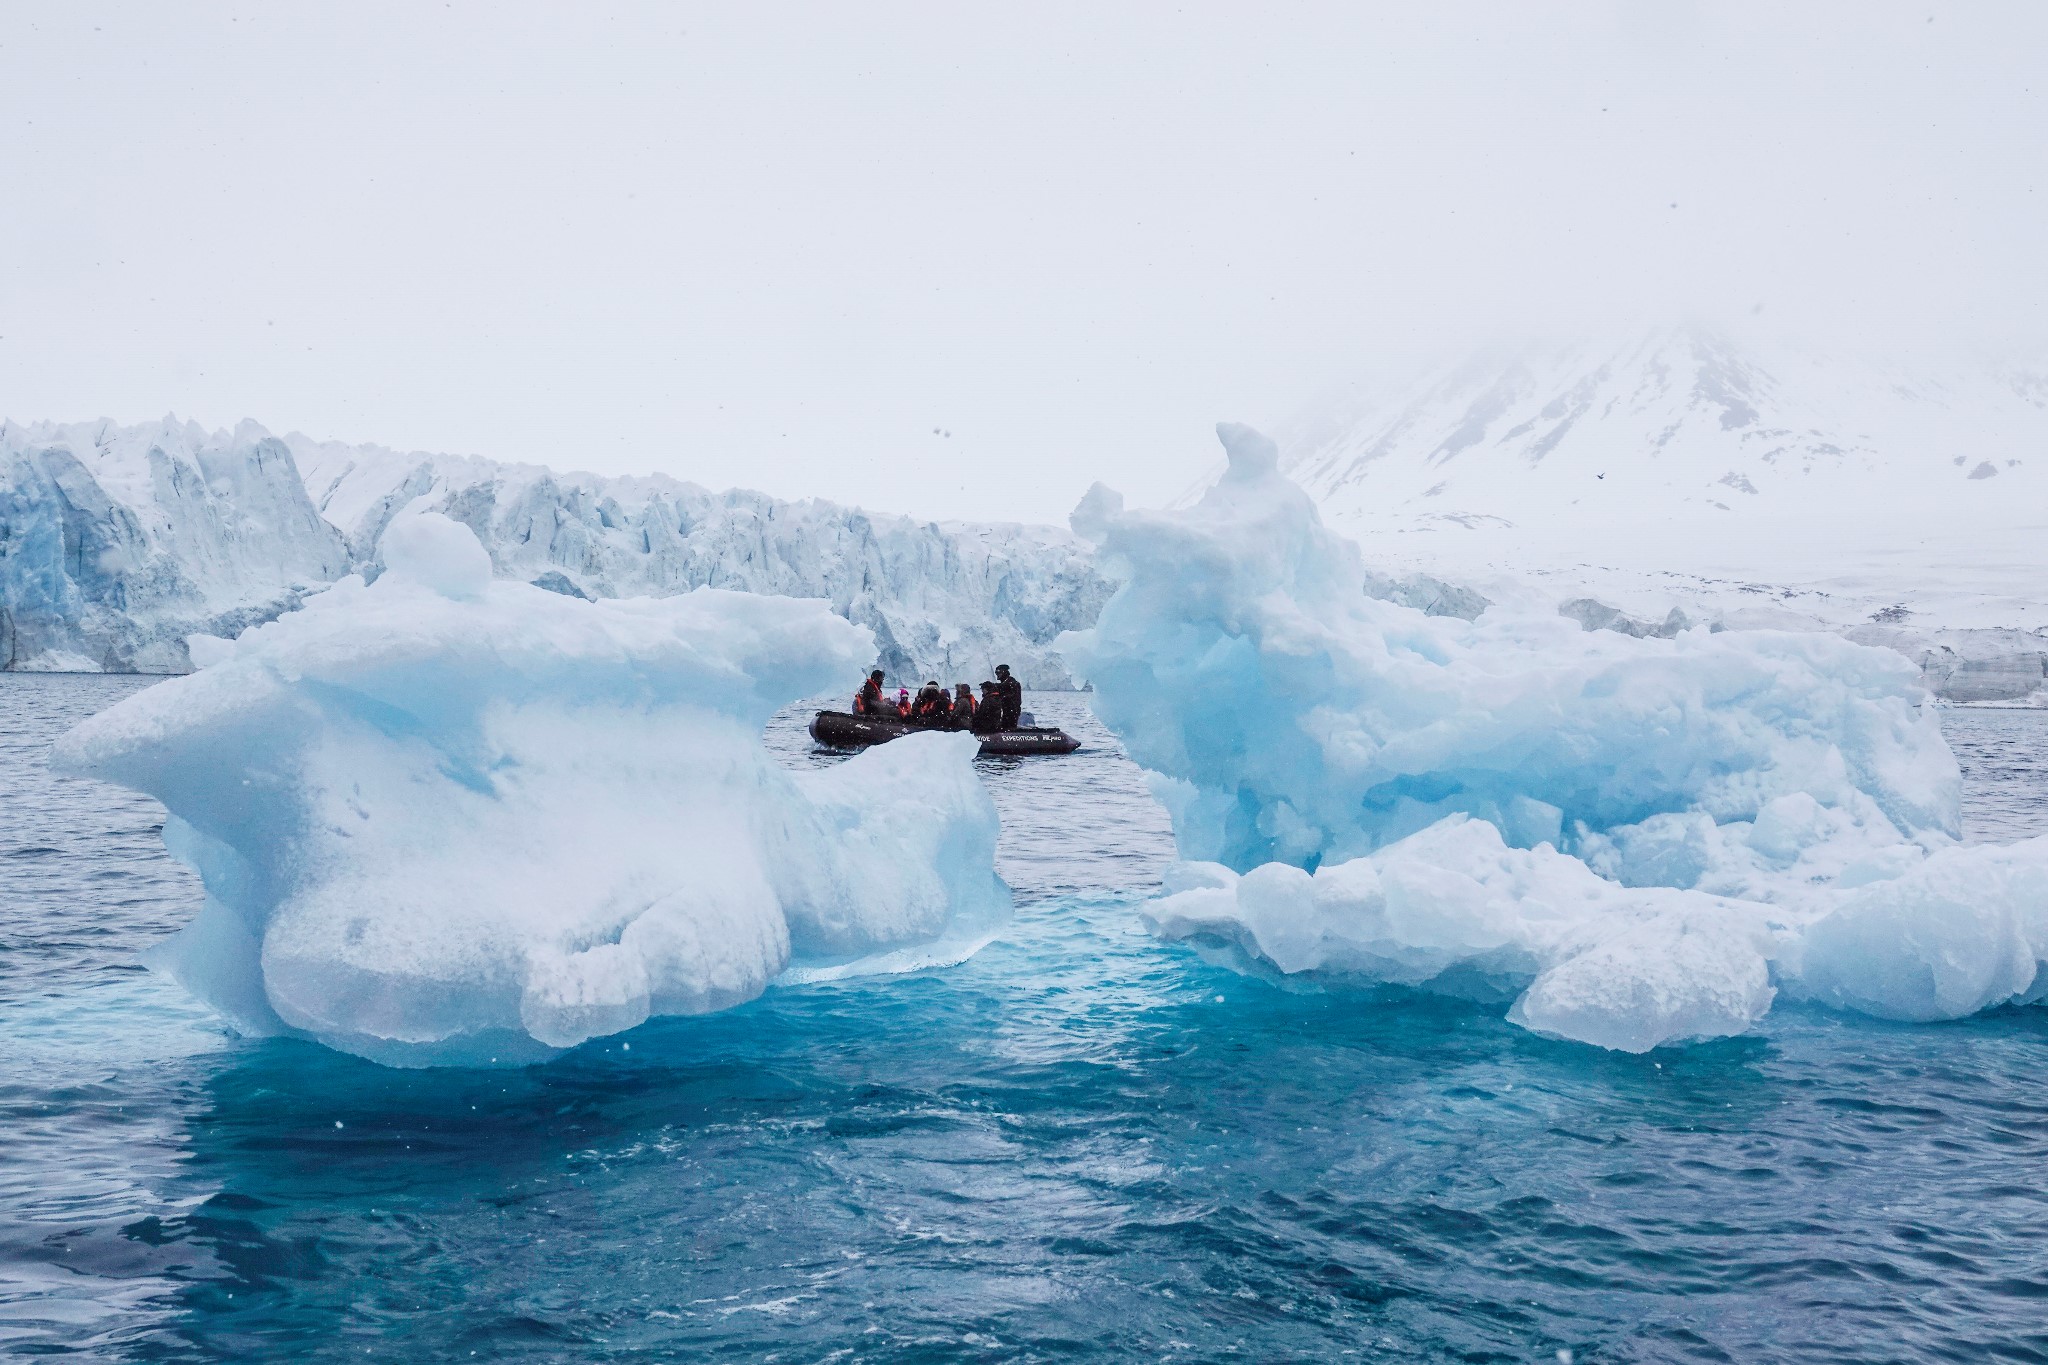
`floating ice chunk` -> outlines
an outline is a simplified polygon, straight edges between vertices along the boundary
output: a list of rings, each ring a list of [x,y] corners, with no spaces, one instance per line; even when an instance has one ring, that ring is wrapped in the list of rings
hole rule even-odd
[[[1508,1020],[1538,1033],[1631,1053],[1642,1053],[1664,1044],[1711,1039],[1742,1034],[1768,1011],[1775,994],[1766,957],[1760,947],[1761,926],[1751,925],[1747,933],[1727,915],[1710,910],[1695,914],[1675,913],[1603,935],[1593,946],[1543,971],[1508,1011]]]
[[[1182,865],[1168,885],[1181,888],[1146,907],[1147,922],[1164,937],[1221,940],[1285,973],[1421,987],[1481,998],[1514,999],[1509,1018],[1534,1031],[1636,1053],[1670,1042],[1739,1034],[1767,1011],[1773,998],[1769,962],[1786,941],[1786,930],[1768,908],[1689,891],[1621,887],[1549,847],[1514,849],[1486,822],[1456,815],[1364,858],[1323,866],[1313,874],[1280,862],[1265,864],[1240,877],[1203,865]]]
[[[61,767],[149,791],[170,809],[165,842],[203,876],[209,896],[200,915],[163,953],[163,963],[200,995],[252,1030],[293,1030],[367,1057],[403,1064],[529,1060],[658,1015],[705,1012],[749,1000],[790,967],[857,968],[862,959],[985,929],[1009,903],[992,869],[997,817],[972,768],[972,736],[920,734],[817,773],[789,773],[766,754],[759,730],[777,706],[857,675],[875,656],[872,636],[816,603],[706,589],[673,598],[585,602],[515,582],[491,582],[473,536],[445,518],[401,520],[386,539],[388,572],[372,587],[348,578],[295,613],[242,635],[202,672],[146,690],[75,729],[57,749]]]
[[[1162,935],[1222,939],[1271,967],[1512,998],[1511,1020],[1538,1031],[1628,1051],[1743,1031],[1769,1008],[1775,989],[1898,1018],[1939,1018],[2048,993],[2048,840],[1995,853],[1958,848],[1960,773],[1910,668],[1894,654],[1818,634],[1690,630],[1644,639],[1496,606],[1469,622],[1371,598],[1357,547],[1324,529],[1310,499],[1277,473],[1270,441],[1226,424],[1227,473],[1187,512],[1119,511],[1107,491],[1089,497],[1089,527],[1120,586],[1093,630],[1062,638],[1065,651],[1097,689],[1097,711],[1151,775],[1184,857],[1209,864],[1176,874],[1148,915]]]
[[[2034,1002],[2048,990],[2048,836],[2009,846],[1947,848],[1893,879],[1876,881],[1846,894],[1837,907],[1807,928],[1799,974],[1788,988],[1797,995],[1887,1018],[1921,1022],[1959,1018],[1999,1004]]]

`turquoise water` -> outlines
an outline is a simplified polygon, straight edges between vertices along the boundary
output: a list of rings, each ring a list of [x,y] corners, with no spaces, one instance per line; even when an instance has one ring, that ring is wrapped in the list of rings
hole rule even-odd
[[[1238,976],[1143,934],[1131,907],[1171,851],[1162,815],[1075,698],[1034,697],[1032,708],[1095,741],[1075,760],[988,761],[1019,909],[1010,933],[964,965],[931,974],[783,991],[718,1017],[658,1022],[525,1072],[389,1071],[302,1043],[238,1041],[133,962],[134,951],[190,914],[197,888],[160,853],[151,803],[46,774],[40,756],[53,734],[139,685],[134,679],[0,678],[0,1353],[133,1360],[1546,1360],[2048,1360],[2048,1010],[2006,1010],[1948,1026],[1911,1027],[1781,1007],[1757,1036],[1641,1059],[1544,1041],[1507,1026],[1495,1011],[1412,995],[1293,989]],[[2048,714],[1952,712],[1945,718],[1968,771],[1972,835],[2006,839],[2048,828]],[[771,735],[791,762],[816,762],[791,715]]]

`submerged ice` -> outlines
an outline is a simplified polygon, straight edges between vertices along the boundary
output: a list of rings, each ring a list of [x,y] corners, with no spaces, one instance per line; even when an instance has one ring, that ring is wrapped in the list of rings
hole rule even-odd
[[[1097,689],[1097,711],[1152,774],[1187,860],[1149,916],[1161,934],[1223,939],[1269,967],[1501,997],[1530,1029],[1631,1051],[1744,1031],[1781,993],[1900,1019],[1948,1018],[2035,995],[2048,952],[2048,840],[1994,850],[1959,845],[1959,771],[1909,666],[1896,655],[1823,635],[1694,629],[1665,640],[1583,630],[1559,617],[1492,609],[1469,621],[1370,597],[1357,547],[1326,529],[1308,497],[1278,473],[1273,444],[1248,428],[1223,426],[1228,471],[1188,512],[1125,511],[1107,490],[1092,491],[1073,521],[1122,584],[1093,630],[1065,639],[1067,653]]]
[[[972,736],[920,734],[819,772],[790,773],[767,755],[760,730],[777,707],[842,683],[874,659],[874,637],[816,602],[703,589],[673,597],[589,602],[492,577],[490,560],[468,528],[431,513],[395,521],[382,542],[386,571],[373,586],[348,578],[298,611],[229,641],[198,641],[202,671],[138,694],[74,730],[58,747],[61,767],[149,792],[169,809],[165,841],[204,878],[203,912],[162,951],[165,966],[247,1029],[296,1031],[362,1056],[406,1064],[529,1060],[659,1015],[713,1011],[753,998],[784,971],[856,970],[864,959],[961,944],[1006,911],[1009,893],[993,872],[996,811],[972,770]]]

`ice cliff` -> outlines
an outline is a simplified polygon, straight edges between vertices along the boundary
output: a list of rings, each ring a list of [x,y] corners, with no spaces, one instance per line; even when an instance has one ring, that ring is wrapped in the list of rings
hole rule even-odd
[[[1528,1028],[1630,1051],[1744,1031],[1781,992],[1900,1019],[1946,1018],[2048,991],[2048,839],[2003,850],[1958,845],[1959,773],[1910,666],[1896,654],[1813,632],[1675,630],[1668,639],[1592,629],[1548,611],[1488,610],[1471,622],[1368,596],[1357,547],[1326,529],[1310,498],[1278,472],[1274,444],[1247,428],[1223,426],[1228,469],[1195,507],[1183,512],[1124,511],[1112,495],[1093,495],[1074,521],[1122,584],[1091,631],[1066,639],[1067,653],[1097,689],[1097,711],[1154,777],[1187,860],[1149,914],[1160,933],[1225,942],[1267,967],[1499,997]]]
[[[198,641],[202,671],[136,694],[69,733],[55,754],[61,769],[144,790],[167,806],[166,844],[201,874],[208,894],[200,915],[162,950],[164,966],[249,1030],[294,1032],[373,1059],[402,1064],[524,1062],[660,1015],[707,1012],[750,1000],[777,978],[958,957],[1008,908],[1008,892],[993,872],[997,816],[972,767],[969,735],[917,735],[825,770],[794,774],[772,760],[759,735],[775,708],[843,682],[874,656],[873,636],[812,601],[702,589],[667,597],[588,602],[501,579],[470,530],[432,513],[397,521],[382,541],[383,574],[371,585],[353,576],[237,641]]]
[[[839,614],[876,632],[880,663],[896,679],[976,680],[1007,661],[1034,687],[1075,685],[1054,638],[1090,624],[1111,591],[1086,544],[1062,530],[1009,524],[933,523],[741,491],[718,493],[663,477],[619,478],[270,435],[252,423],[221,433],[170,420],[141,426],[0,424],[0,668],[183,672],[187,633],[226,634],[278,614],[349,571],[375,577],[381,532],[407,511],[440,510],[478,533],[500,576],[590,598],[674,593],[703,585],[826,599]],[[2041,528],[2028,498],[2005,497],[2010,523],[1884,537],[1892,558],[1876,563],[1810,546],[1829,569],[1774,586],[1743,575],[1682,569],[1707,544],[1762,571],[1810,538],[1806,522],[1733,543],[1718,527],[1671,527],[1610,506],[1598,532],[1502,541],[1485,518],[1455,522],[1455,536],[1360,518],[1355,486],[1302,454],[1314,444],[1301,436],[1293,466],[1320,479],[1321,507],[1370,544],[1375,570],[1360,581],[1368,595],[1471,620],[1495,601],[1516,610],[1540,599],[1590,629],[1673,635],[1695,622],[1735,627],[1764,624],[1879,643],[1914,660],[1926,686],[1952,702],[2048,703],[2048,638],[2030,549]],[[1599,567],[1629,534],[1647,538],[1656,572]],[[1571,489],[1524,503],[1535,522],[1584,510]],[[1357,466],[1380,477],[1394,457],[1383,452]]]
[[[471,527],[485,544],[500,575],[591,598],[670,594],[701,586],[826,599],[837,614],[875,631],[881,664],[893,677],[973,681],[989,676],[994,664],[1008,661],[1033,687],[1071,687],[1068,671],[1051,642],[1060,632],[1090,623],[1110,588],[1093,570],[1086,544],[1060,530],[1009,524],[932,523],[852,509],[821,501],[785,502],[746,490],[716,493],[662,476],[609,478],[478,459],[419,455],[293,438],[292,446],[317,506],[346,535],[356,563],[375,573],[375,545],[392,518],[409,509],[438,511]]]
[[[835,613],[874,631],[881,666],[902,679],[979,680],[1004,661],[1035,687],[1072,686],[1052,639],[1090,621],[1109,592],[1083,544],[1062,530],[998,524],[934,524],[812,501],[790,503],[747,491],[717,493],[664,477],[618,478],[273,436],[252,423],[218,433],[169,420],[149,425],[0,426],[0,667],[179,672],[189,666],[183,641],[188,633],[225,634],[274,616],[351,571],[377,575],[379,538],[394,519],[411,512],[440,511],[476,531],[500,576],[587,598],[674,594],[704,586],[829,600]]]
[[[178,672],[188,667],[184,637],[195,630],[226,635],[289,609],[349,571],[350,558],[342,536],[312,507],[286,444],[250,422],[220,433],[168,419],[154,425],[119,427],[109,423],[19,425],[0,421],[0,669]]]

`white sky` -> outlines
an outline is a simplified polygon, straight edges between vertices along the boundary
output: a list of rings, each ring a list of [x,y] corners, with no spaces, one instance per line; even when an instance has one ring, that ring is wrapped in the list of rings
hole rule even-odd
[[[2048,4],[1744,4],[993,6],[570,4],[103,4],[0,0],[0,413],[19,420],[184,415],[220,425],[251,415],[276,430],[618,472],[650,471],[929,515],[1059,520],[1096,477],[1147,503],[1171,497],[1212,463],[1214,419],[1274,422],[1317,391],[1413,352],[1513,328],[1610,328],[1688,316],[1764,319],[1822,340],[2038,346],[2048,286]]]

